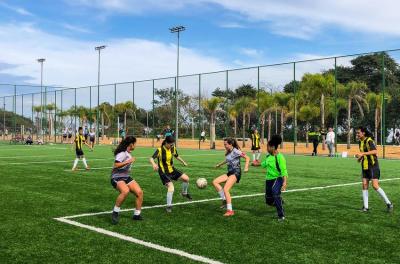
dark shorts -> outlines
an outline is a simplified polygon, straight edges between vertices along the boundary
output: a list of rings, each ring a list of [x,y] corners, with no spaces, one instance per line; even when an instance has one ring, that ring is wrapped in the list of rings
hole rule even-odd
[[[76,149],[76,157],[79,158],[83,157],[84,155],[83,150],[81,149]]]
[[[124,181],[127,185],[134,181],[131,177],[127,176],[129,177],[113,178],[111,178],[111,184],[115,189],[117,186],[117,182],[122,181]]]
[[[90,142],[95,142],[95,138],[93,137],[94,138],[90,137]]]
[[[374,166],[366,170],[362,170],[362,178],[364,178],[369,180],[376,179],[380,179],[380,168],[378,166]]]
[[[65,135],[61,136],[65,139],[66,137],[67,139],[67,135],[63,134]]]
[[[179,179],[183,174],[182,172],[176,169],[174,169],[172,173],[165,173],[160,170],[159,171],[160,180],[161,180],[163,185],[165,185],[172,181],[173,180],[175,181]]]
[[[72,138],[72,134],[70,134],[69,133],[68,138]]]
[[[258,147],[252,146],[251,150],[254,150],[252,151],[256,150],[260,150],[260,147]]]
[[[235,175],[237,180],[236,184],[237,183],[239,183],[241,178],[241,169],[234,169],[236,170],[231,170],[227,172],[227,176],[229,177]]]

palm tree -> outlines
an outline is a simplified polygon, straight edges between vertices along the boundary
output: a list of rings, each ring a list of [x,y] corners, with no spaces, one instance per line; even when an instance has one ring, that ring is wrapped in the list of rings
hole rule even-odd
[[[238,137],[237,136],[237,120],[238,114],[237,110],[234,105],[233,106],[229,106],[228,109],[228,114],[231,121],[233,121],[234,125],[234,138]]]
[[[373,92],[369,92],[366,96],[366,99],[368,103],[369,107],[375,109],[375,115],[374,119],[375,121],[374,132],[375,138],[375,142],[378,142],[378,128],[380,124],[381,120],[381,112],[383,103],[382,99],[382,95],[381,93],[377,94]],[[384,96],[386,96],[385,101],[386,99],[389,103],[391,100],[391,96],[387,94]]]
[[[281,124],[280,134],[283,141],[283,136],[284,126],[287,116],[287,115],[289,112],[289,103],[292,97],[292,95],[287,93],[281,92],[279,93],[275,93],[274,96],[274,100],[276,103],[278,108],[279,108],[281,115],[280,126]],[[281,148],[283,148],[283,142],[282,140]]]
[[[49,137],[53,134],[54,128],[54,122],[53,113],[52,111],[56,110],[56,107],[54,103],[49,104],[45,105],[45,110],[48,111],[48,122],[49,128],[48,126],[49,132]]]
[[[236,101],[235,104],[235,108],[236,108],[238,113],[242,113],[242,136],[243,134],[242,141],[242,147],[245,147],[245,143],[246,121],[246,115],[250,113],[254,106],[254,103],[252,99],[248,97],[242,97]]]
[[[205,110],[209,112],[210,116],[210,148],[213,149],[215,148],[215,128],[216,114],[218,110],[220,107],[220,105],[223,101],[223,99],[219,97],[211,97],[213,98],[202,100],[202,105]]]
[[[334,75],[330,74],[312,74],[308,73],[303,76],[300,86],[300,89],[306,91],[310,94],[314,101],[318,101],[320,105],[321,123],[321,130],[325,132],[325,118],[326,120],[325,103],[326,97],[332,94],[334,86],[335,80]],[[323,143],[322,145],[325,150],[325,137],[323,134],[322,139]]]
[[[350,149],[351,137],[351,120],[352,102],[356,103],[357,106],[362,118],[364,117],[364,108],[368,110],[369,109],[368,104],[366,98],[366,91],[368,88],[367,86],[364,82],[352,81],[347,84],[346,84],[344,92],[345,94],[345,98],[347,98],[347,124],[348,128],[347,139],[347,149]]]
[[[41,133],[39,132],[40,128],[40,120],[39,116],[42,110],[42,106],[38,105],[40,106],[33,106],[33,110],[36,114],[36,122],[35,122],[36,124],[37,134]]]
[[[308,136],[309,129],[311,128],[311,121],[316,118],[320,115],[320,109],[317,105],[313,104],[309,103],[311,104],[306,104],[300,107],[298,114],[298,118],[303,121],[306,122],[306,129],[305,133],[306,139],[306,148],[308,148],[309,141]]]
[[[259,103],[258,105],[260,113],[261,134],[261,143],[264,144],[265,128],[265,118],[268,113],[268,140],[270,139],[271,133],[271,112],[275,110],[276,108],[274,104],[274,97],[267,93],[259,93]]]

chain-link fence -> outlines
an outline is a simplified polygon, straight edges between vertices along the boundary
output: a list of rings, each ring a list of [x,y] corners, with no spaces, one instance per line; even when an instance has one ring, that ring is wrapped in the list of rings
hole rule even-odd
[[[282,151],[295,154],[312,154],[316,144],[318,153],[324,155],[348,152],[350,156],[359,149],[354,129],[363,125],[372,132],[381,156],[391,158],[400,157],[400,119],[398,114],[400,109],[400,50],[386,51],[317,59],[191,75],[77,88],[41,87],[30,87],[41,91],[22,94],[18,85],[2,85],[2,89],[8,91],[10,95],[0,97],[2,111],[0,128],[2,139],[8,141],[30,135],[35,139],[40,138],[47,142],[70,142],[78,127],[83,127],[85,135],[91,131],[97,135],[98,142],[105,144],[115,143],[124,135],[134,135],[139,138],[139,145],[154,146],[168,133],[176,135],[178,146],[205,149],[222,148],[224,137],[235,137],[244,149],[251,147],[250,135],[256,128],[259,132],[263,146],[273,134],[279,134],[283,137]]]

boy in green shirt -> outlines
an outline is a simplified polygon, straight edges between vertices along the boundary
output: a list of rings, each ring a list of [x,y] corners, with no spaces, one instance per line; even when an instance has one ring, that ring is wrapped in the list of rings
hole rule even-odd
[[[287,174],[286,161],[284,157],[278,150],[279,145],[282,143],[282,138],[278,135],[274,135],[268,142],[267,146],[267,150],[269,154],[262,162],[260,166],[267,169],[266,179],[265,196],[266,202],[268,205],[276,207],[278,215],[278,221],[284,221],[285,217],[283,206],[283,202],[281,196],[281,191],[286,191],[288,172]]]

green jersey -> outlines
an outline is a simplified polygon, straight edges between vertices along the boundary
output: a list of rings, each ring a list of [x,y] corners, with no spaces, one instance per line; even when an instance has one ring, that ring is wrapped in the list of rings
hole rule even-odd
[[[271,180],[275,179],[279,177],[287,177],[288,175],[287,169],[286,166],[286,161],[284,157],[281,153],[279,153],[275,156],[273,155],[269,155],[262,161],[261,166],[262,167],[267,169],[266,180]]]

